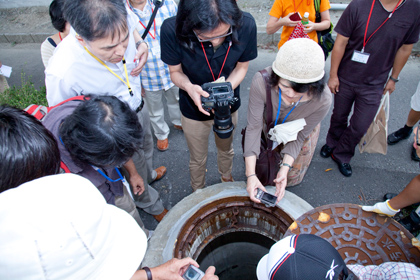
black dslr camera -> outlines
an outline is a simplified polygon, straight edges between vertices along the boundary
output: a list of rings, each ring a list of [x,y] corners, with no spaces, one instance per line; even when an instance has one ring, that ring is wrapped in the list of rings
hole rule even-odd
[[[203,109],[209,112],[214,108],[214,121],[213,130],[221,139],[225,139],[230,137],[234,128],[232,121],[230,109],[230,105],[233,105],[239,98],[234,97],[234,93],[230,82],[225,82],[223,83],[206,83],[201,86],[203,90],[209,93],[209,97],[205,97],[201,96],[202,105]]]

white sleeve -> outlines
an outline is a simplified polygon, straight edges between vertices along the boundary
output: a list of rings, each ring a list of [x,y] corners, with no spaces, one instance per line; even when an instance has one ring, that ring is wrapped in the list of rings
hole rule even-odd
[[[54,106],[67,99],[75,96],[80,95],[81,91],[78,92],[70,85],[63,79],[58,77],[53,74],[46,72],[45,73],[46,77],[45,81],[46,87],[46,97],[48,102],[48,106]]]

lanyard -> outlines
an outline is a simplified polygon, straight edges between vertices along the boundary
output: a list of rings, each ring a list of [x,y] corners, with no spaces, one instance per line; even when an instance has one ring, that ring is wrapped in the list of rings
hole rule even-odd
[[[101,170],[98,167],[91,165],[92,169],[93,168],[99,173],[106,179],[111,182],[116,182],[124,179],[118,168],[116,166],[115,169],[116,171],[119,176],[120,177],[114,180],[110,178]],[[60,135],[59,138],[59,139],[62,145],[65,147],[64,143]]]
[[[120,177],[114,180],[109,177],[99,168],[92,165],[91,165],[94,169],[106,179],[111,182],[118,182],[116,181],[124,180],[123,176],[122,175],[117,167],[115,167],[115,169],[119,176]]]
[[[219,79],[225,64],[226,60],[228,56],[228,54],[232,44],[232,41],[230,41],[229,44],[229,46],[221,68],[217,79]],[[201,42],[202,49],[207,62],[208,66],[210,70],[214,81],[216,81],[211,67],[206,54],[203,43]]]
[[[137,15],[138,15],[139,19],[139,23],[141,24],[144,29],[146,29],[146,26],[141,22],[140,17],[137,13],[133,10],[132,6],[128,1],[128,0],[127,1],[127,5],[129,6],[130,10],[131,10]],[[154,18],[153,22],[154,26],[154,34],[153,36],[149,30],[148,34],[154,39],[156,39],[156,21]],[[152,15],[154,11],[151,4],[150,5],[152,11]]]
[[[127,81],[127,82],[125,81],[118,75],[113,71],[101,60],[92,53],[85,47],[84,47],[87,52],[100,63],[110,72],[123,82],[123,83],[127,85],[130,95],[131,96],[133,96],[133,94],[129,81],[125,58],[123,56],[123,60],[122,60],[126,77]]]
[[[363,42],[363,47],[361,52],[363,53],[366,45],[367,43],[376,32],[389,20],[395,11],[402,1],[403,0],[399,0],[399,1],[393,10],[381,25],[369,36],[367,40],[366,41],[367,32],[369,24],[373,9],[375,1],[376,0],[373,0],[370,11],[366,26]]]
[[[149,30],[148,34],[154,39],[156,39],[156,22],[155,18],[153,22],[154,26],[154,34],[153,36]],[[142,26],[145,30],[146,28],[146,27],[139,19],[139,22]],[[152,12],[153,14],[153,10],[152,8]]]
[[[62,40],[61,32],[58,32],[59,37],[60,39],[60,43]]]
[[[293,0],[294,8],[295,13],[296,13],[298,8],[299,8],[303,1],[304,0],[301,0],[297,7],[296,8],[295,0]],[[310,4],[308,0],[308,6]]]
[[[279,86],[279,102],[277,114],[275,124],[276,127],[278,119],[280,113],[281,101],[281,90]],[[294,106],[288,113],[285,117],[282,122],[282,125],[286,120],[287,118],[290,114],[296,107],[299,103],[303,96],[301,96],[299,100],[298,100]]]

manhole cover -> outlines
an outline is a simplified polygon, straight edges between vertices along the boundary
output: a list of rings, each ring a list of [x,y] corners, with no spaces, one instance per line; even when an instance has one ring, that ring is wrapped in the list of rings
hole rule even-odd
[[[289,228],[284,235],[287,236],[293,234],[313,234],[322,237],[331,243],[339,252],[347,264],[377,265],[386,262],[410,262],[420,267],[420,253],[418,240],[407,230],[392,218],[387,217],[374,213],[363,211],[360,205],[342,203],[344,204],[332,204],[319,207],[307,212],[296,220]]]

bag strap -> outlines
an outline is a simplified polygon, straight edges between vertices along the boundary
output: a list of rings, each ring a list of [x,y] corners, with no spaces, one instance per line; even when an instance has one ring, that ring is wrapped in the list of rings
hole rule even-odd
[[[163,6],[163,4],[164,0],[156,0],[152,2],[155,6],[155,9],[154,9],[150,19],[149,20],[147,27],[146,27],[144,32],[141,37],[142,37],[143,41],[145,39],[152,25],[157,13],[158,9]]]
[[[259,71],[261,74],[264,80],[266,89],[266,115],[267,125],[270,125],[272,122],[272,109],[271,90],[271,86],[269,81],[270,79],[268,72],[266,69],[264,69]]]
[[[314,5],[316,13],[319,13],[320,9],[320,4],[321,0],[314,0]]]

